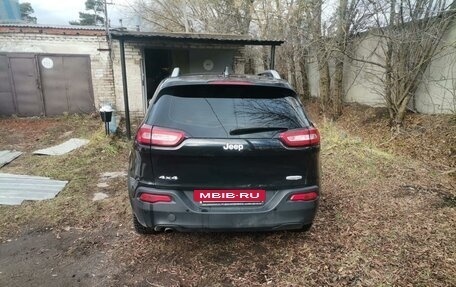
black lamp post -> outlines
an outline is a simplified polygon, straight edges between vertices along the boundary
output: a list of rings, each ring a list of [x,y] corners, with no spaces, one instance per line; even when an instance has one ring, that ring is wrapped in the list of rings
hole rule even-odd
[[[110,134],[109,127],[109,122],[111,122],[112,116],[112,112],[113,114],[114,110],[111,105],[105,104],[100,109],[100,114],[101,118],[105,125],[105,131],[106,135],[108,135]]]

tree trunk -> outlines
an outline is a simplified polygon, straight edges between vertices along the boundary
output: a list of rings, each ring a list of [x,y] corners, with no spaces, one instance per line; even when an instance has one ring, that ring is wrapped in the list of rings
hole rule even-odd
[[[320,98],[320,109],[323,114],[327,113],[327,107],[329,107],[330,103],[330,78],[329,65],[327,61],[326,57],[322,57],[320,56],[318,60],[320,76],[319,82]]]
[[[344,64],[344,55],[346,47],[346,44],[349,26],[347,16],[348,0],[340,0],[338,10],[338,24],[337,31],[335,39],[336,41],[335,46],[337,50],[335,53],[335,63],[334,86],[331,97],[332,106],[331,117],[336,120],[342,113],[342,107],[343,99],[345,94],[343,82]]]
[[[333,90],[332,101],[332,110],[331,115],[334,120],[335,120],[341,116],[342,112],[343,99],[345,94],[343,82],[344,62],[340,59],[336,59],[335,71],[334,76],[334,80],[333,84],[334,84]]]
[[[293,51],[294,57],[293,62],[294,68],[293,66],[295,73],[294,72],[295,78],[295,85],[297,93],[301,96],[304,94],[303,85],[303,72],[302,72],[300,63],[299,59],[300,57],[294,52]]]
[[[327,112],[326,107],[330,106],[329,105],[330,89],[330,76],[328,60],[326,51],[327,51],[325,44],[326,39],[323,36],[321,24],[322,24],[322,0],[315,0],[311,1],[312,7],[312,13],[308,12],[311,20],[310,24],[312,28],[313,37],[315,41],[313,48],[316,53],[316,56],[318,64],[320,78],[319,81],[320,105],[320,110],[323,114]]]
[[[393,125],[393,120],[395,115],[394,104],[392,97],[394,92],[392,91],[393,85],[393,78],[392,80],[393,66],[392,60],[393,52],[393,42],[392,38],[386,38],[387,43],[386,49],[385,64],[386,68],[385,73],[386,73],[385,78],[385,97],[388,110],[390,118],[390,124]],[[391,0],[390,9],[390,17],[389,22],[390,28],[394,26],[396,16],[395,12],[396,0]]]
[[[303,96],[304,99],[309,99],[311,95],[310,92],[310,88],[308,76],[307,71],[306,61],[306,57],[301,57],[301,58],[299,62],[301,69],[302,78]]]
[[[292,68],[292,62],[291,64],[289,60],[287,60],[286,63],[287,75],[287,79],[291,86],[295,88],[296,87],[295,82],[294,73],[293,75]]]

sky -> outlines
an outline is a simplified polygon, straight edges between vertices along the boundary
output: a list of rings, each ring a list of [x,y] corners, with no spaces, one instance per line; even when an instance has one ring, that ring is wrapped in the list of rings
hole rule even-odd
[[[26,2],[30,2],[35,12],[34,15],[37,19],[38,24],[68,25],[68,21],[79,20],[79,12],[85,10],[85,0],[20,0],[19,3]],[[127,17],[125,12],[127,9],[128,3],[134,0],[108,0],[108,3],[112,3],[115,5],[108,5],[108,16],[111,20],[111,24],[114,28],[120,26],[119,19]],[[124,24],[128,25],[129,21],[124,21]]]

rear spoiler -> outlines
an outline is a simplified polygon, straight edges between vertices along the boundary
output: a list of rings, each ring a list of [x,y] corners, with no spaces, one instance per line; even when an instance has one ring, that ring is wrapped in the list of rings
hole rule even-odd
[[[259,76],[261,76],[278,80],[280,80],[282,79],[278,72],[275,70],[267,70],[257,74]],[[172,78],[178,77],[181,75],[179,67],[175,67],[172,72],[170,76]],[[223,74],[223,76],[227,77],[230,75],[229,72],[229,67],[227,66],[222,74]]]
[[[278,80],[282,79],[281,78],[279,74],[276,70],[267,70],[265,71],[256,75],[261,76],[262,76],[275,79]]]

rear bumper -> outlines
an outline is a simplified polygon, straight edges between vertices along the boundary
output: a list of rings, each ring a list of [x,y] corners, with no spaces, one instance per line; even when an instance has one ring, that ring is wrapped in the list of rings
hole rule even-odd
[[[258,231],[277,230],[300,229],[313,222],[318,206],[318,200],[306,202],[290,202],[289,198],[294,192],[319,191],[317,186],[303,188],[272,191],[267,191],[266,204],[259,206],[205,206],[193,201],[191,191],[184,192],[180,191],[158,189],[146,187],[139,187],[133,192],[134,196],[130,198],[133,211],[140,223],[146,227],[170,228],[180,231]],[[164,194],[173,196],[173,202],[151,204],[140,201],[137,196],[142,193]]]

